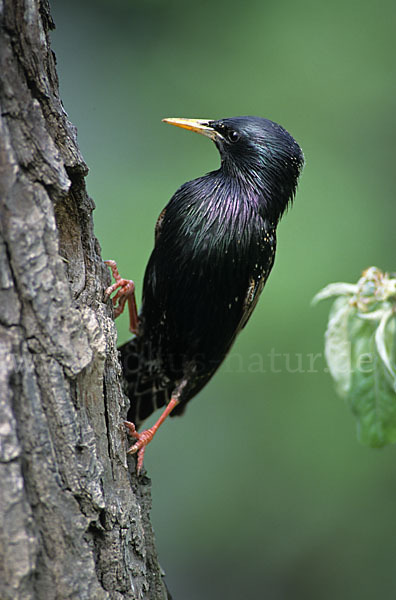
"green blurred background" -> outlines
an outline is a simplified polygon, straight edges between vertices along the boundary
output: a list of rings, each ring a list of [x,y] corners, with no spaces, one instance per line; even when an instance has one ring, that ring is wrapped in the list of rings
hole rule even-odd
[[[215,118],[248,114],[265,116],[284,125],[304,148],[306,165],[295,203],[279,227],[277,263],[254,315],[218,374],[190,405],[183,419],[170,419],[146,453],[145,465],[153,482],[153,519],[162,565],[175,600],[222,599],[314,600],[396,598],[396,508],[395,449],[371,450],[356,442],[354,419],[345,405],[337,398],[323,359],[323,336],[329,304],[310,308],[311,297],[329,281],[357,281],[362,269],[370,265],[395,271],[395,86],[395,2],[295,1],[200,2],[184,3],[180,0],[103,0],[99,1],[51,0],[57,30],[51,35],[58,62],[62,98],[71,120],[78,126],[80,147],[90,168],[87,189],[96,202],[95,227],[105,258],[116,259],[123,275],[135,279],[139,299],[144,268],[153,244],[153,227],[160,211],[179,185],[219,166],[216,148],[205,138],[162,124],[160,118],[172,116]],[[126,314],[117,321],[120,342],[128,338]]]

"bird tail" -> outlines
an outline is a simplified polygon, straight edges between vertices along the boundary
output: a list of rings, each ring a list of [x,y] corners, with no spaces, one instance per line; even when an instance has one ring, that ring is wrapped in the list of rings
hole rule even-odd
[[[169,381],[164,381],[164,377],[161,374],[161,366],[154,360],[150,356],[150,348],[138,335],[118,348],[122,366],[125,389],[124,390],[130,400],[130,406],[127,417],[129,421],[133,422],[137,430],[144,420],[148,418],[156,409],[166,405],[170,400],[172,389]]]

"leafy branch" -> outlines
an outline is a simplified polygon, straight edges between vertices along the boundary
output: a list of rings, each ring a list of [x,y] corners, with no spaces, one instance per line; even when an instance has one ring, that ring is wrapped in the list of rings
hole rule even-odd
[[[337,393],[347,401],[357,420],[358,437],[361,442],[373,447],[379,447],[396,442],[396,275],[384,273],[375,267],[369,267],[356,284],[342,283],[329,284],[314,296],[313,303],[332,297],[337,297],[331,308],[325,338],[325,355],[329,370],[335,382]]]

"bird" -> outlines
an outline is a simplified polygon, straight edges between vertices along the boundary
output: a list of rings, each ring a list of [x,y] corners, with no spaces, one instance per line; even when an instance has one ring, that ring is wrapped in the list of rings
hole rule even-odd
[[[238,335],[248,322],[274,264],[277,226],[282,216],[294,200],[299,178],[304,165],[304,155],[298,143],[282,126],[266,118],[251,116],[216,119],[165,118],[163,122],[207,136],[217,147],[221,160],[219,168],[181,185],[159,215],[155,228],[155,243],[145,271],[141,308],[138,315],[133,281],[121,278],[115,260],[105,261],[112,271],[115,282],[105,292],[107,300],[116,291],[112,299],[117,317],[128,301],[131,330],[136,336],[119,347],[126,392],[131,403],[125,425],[134,442],[127,453],[137,454],[137,474],[141,473],[146,447],[168,415],[181,415],[189,402],[209,381],[222,363]],[[162,414],[152,427],[138,432],[141,425],[155,410],[163,407]]]

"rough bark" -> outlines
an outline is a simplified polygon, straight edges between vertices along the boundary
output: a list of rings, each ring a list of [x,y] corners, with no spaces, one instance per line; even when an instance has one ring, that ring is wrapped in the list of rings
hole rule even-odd
[[[167,598],[159,567],[149,517],[151,501],[149,479],[133,477],[134,460],[129,473],[125,451],[127,442],[121,424],[128,408],[121,387],[121,376],[116,349],[116,334],[110,305],[103,302],[103,291],[110,279],[100,256],[100,247],[93,233],[93,201],[87,196],[84,178],[88,171],[77,146],[75,129],[68,120],[59,98],[57,76],[48,34],[53,25],[47,0],[5,0],[0,3],[0,403],[0,599],[46,599]]]

